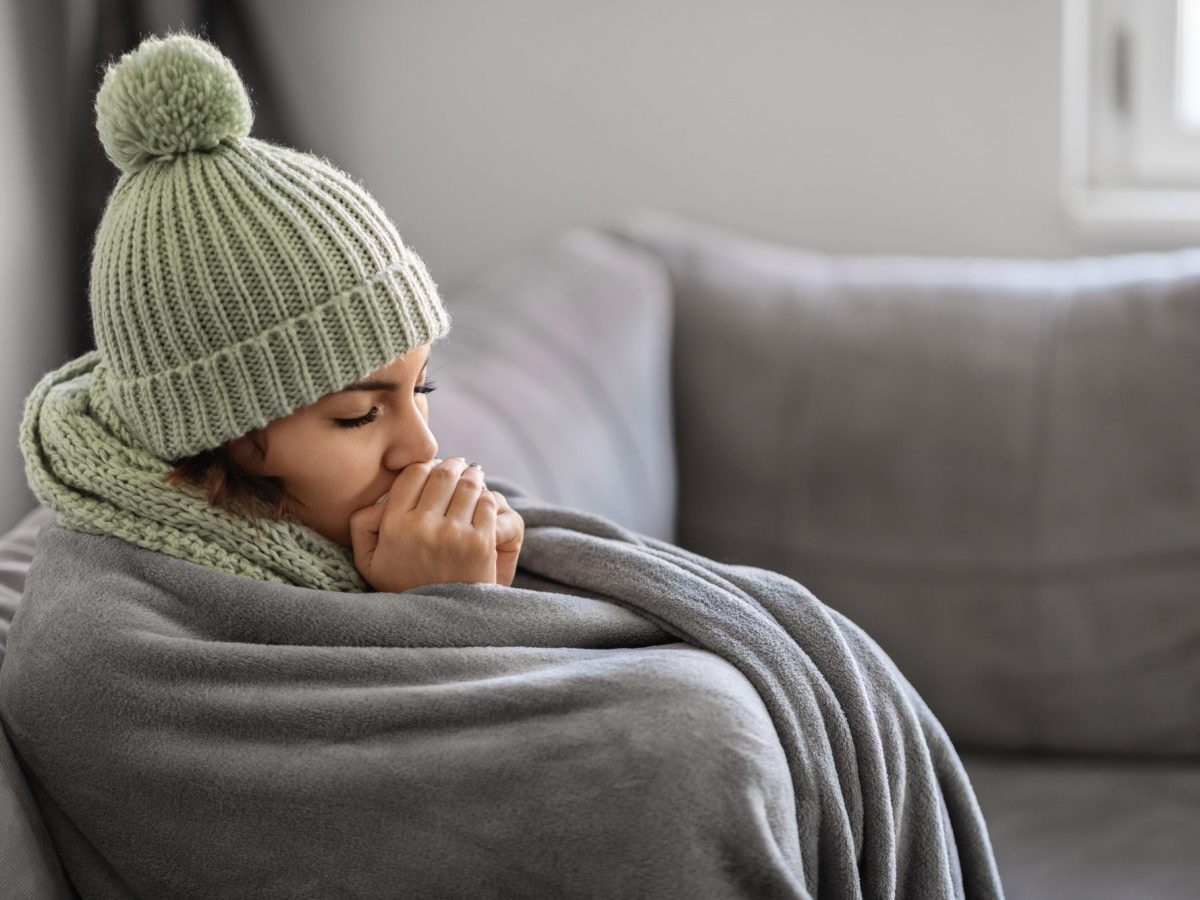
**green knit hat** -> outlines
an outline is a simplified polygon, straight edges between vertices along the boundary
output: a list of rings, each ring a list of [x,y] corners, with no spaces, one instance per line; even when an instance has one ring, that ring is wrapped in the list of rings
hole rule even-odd
[[[213,45],[185,33],[147,39],[108,68],[96,99],[97,128],[107,155],[123,173],[110,195],[96,235],[91,267],[90,300],[95,339],[112,403],[132,434],[153,454],[169,461],[217,446],[353,383],[414,347],[446,335],[451,319],[422,260],[405,244],[381,207],[356,181],[325,159],[247,136],[253,117],[247,92],[232,64]]]

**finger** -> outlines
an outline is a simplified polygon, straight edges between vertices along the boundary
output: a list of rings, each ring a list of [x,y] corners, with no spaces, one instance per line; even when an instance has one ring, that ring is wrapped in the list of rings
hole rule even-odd
[[[507,501],[501,493],[492,489],[491,492],[496,502],[497,510],[497,517],[498,525],[505,520],[511,520],[515,515],[515,511],[508,505]]]
[[[378,542],[379,531],[385,509],[383,505],[373,505],[373,506],[358,510],[350,516],[349,523],[352,545],[356,567],[360,569],[368,568],[372,559]]]
[[[498,510],[497,516],[496,533],[497,549],[515,549],[523,542],[524,530],[524,520],[514,511],[510,509]]]
[[[512,522],[512,516],[499,514],[496,520],[496,549],[512,549],[511,545],[515,544],[523,534],[519,526]]]
[[[468,466],[462,457],[451,457],[434,466],[429,473],[415,506],[415,511],[419,513],[430,513],[441,517],[445,516],[463,470]]]
[[[386,505],[393,506],[404,512],[412,511],[416,506],[431,471],[443,461],[439,457],[431,461],[414,463],[405,466],[396,477],[387,495]]]
[[[475,529],[483,532],[494,538],[496,527],[497,508],[496,503],[490,491],[484,490],[481,495],[475,508],[472,524]]]
[[[446,514],[446,518],[460,521],[470,525],[478,500],[485,489],[482,470],[468,466],[462,474],[455,489]]]

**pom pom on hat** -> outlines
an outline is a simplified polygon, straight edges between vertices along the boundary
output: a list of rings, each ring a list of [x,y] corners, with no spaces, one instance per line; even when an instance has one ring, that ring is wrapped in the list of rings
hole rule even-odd
[[[213,150],[222,142],[247,137],[253,118],[249,97],[233,64],[211,44],[187,34],[175,34],[160,38],[149,38],[108,67],[96,99],[97,129],[108,158],[125,173],[140,172],[153,160],[187,152]]]

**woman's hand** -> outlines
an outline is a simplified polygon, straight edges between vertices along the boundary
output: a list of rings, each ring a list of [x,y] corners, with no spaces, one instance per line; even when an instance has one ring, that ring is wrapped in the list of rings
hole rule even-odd
[[[503,494],[497,491],[491,491],[497,505],[496,532],[497,543],[496,584],[511,586],[515,573],[518,558],[523,541],[524,529],[524,522],[520,514],[511,508]]]
[[[395,479],[384,503],[355,511],[349,519],[355,566],[369,585],[378,591],[399,592],[424,584],[451,582],[476,583],[497,583],[497,499],[484,486],[482,469],[468,466],[461,456],[438,462],[418,463],[406,466]],[[505,523],[506,535],[512,534],[511,521]]]

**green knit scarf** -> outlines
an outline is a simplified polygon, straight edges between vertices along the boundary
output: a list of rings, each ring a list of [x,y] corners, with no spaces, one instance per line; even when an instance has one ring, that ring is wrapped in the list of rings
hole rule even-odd
[[[46,374],[28,396],[20,429],[20,445],[30,486],[39,501],[56,512],[59,526],[80,532],[117,537],[140,546],[235,575],[319,589],[361,592],[371,590],[354,566],[352,551],[296,522],[259,521],[257,530],[251,521],[211,506],[197,485],[169,485],[162,478],[173,466],[141,447],[117,415],[105,385],[106,367],[95,349]]]

